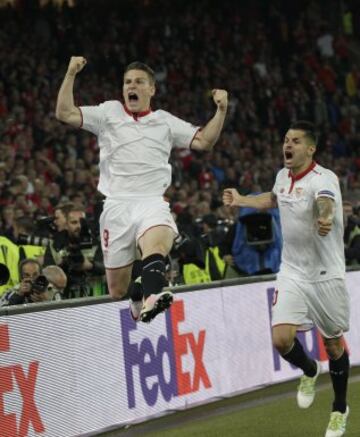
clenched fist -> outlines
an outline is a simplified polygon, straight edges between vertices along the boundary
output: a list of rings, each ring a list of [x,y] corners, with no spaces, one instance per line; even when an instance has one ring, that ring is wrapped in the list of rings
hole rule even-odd
[[[226,111],[227,110],[228,100],[228,94],[226,90],[218,89],[213,89],[212,91],[213,99],[218,108],[222,111]]]
[[[325,236],[331,231],[332,225],[332,219],[329,219],[319,218],[317,222],[318,224],[318,234],[321,236]]]
[[[68,67],[68,73],[72,74],[70,75],[75,75],[81,71],[84,67],[86,65],[87,61],[84,57],[78,56],[74,56],[72,57],[71,58]]]
[[[239,194],[236,189],[228,188],[230,189],[225,189],[223,193],[222,199],[225,206],[241,206],[241,201],[244,197]]]

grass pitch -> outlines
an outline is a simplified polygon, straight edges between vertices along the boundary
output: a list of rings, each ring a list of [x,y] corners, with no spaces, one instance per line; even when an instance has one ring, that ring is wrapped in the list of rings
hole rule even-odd
[[[199,420],[187,425],[181,425],[181,421],[176,428],[145,434],[149,437],[183,437],[187,436],[224,437],[323,437],[328,423],[332,392],[330,388],[319,392],[313,406],[307,410],[300,410],[296,405],[295,396],[291,400],[287,397],[267,404],[216,417]],[[350,414],[347,428],[346,437],[360,437],[360,381],[350,385],[349,396]]]
[[[138,436],[155,437],[315,437],[324,437],[330,414],[333,395],[329,374],[319,376],[317,394],[313,406],[306,410],[302,410],[297,407],[295,398],[298,380],[269,387],[243,395],[180,412],[125,429],[102,434],[102,437],[134,437]],[[347,431],[344,437],[360,437],[360,368],[354,368],[351,373],[352,377],[349,382],[348,398],[350,409]]]

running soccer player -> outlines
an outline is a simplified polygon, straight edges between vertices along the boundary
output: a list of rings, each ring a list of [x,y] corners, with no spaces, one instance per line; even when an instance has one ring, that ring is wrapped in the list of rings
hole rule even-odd
[[[301,379],[297,395],[297,403],[300,408],[309,408],[313,402],[315,395],[315,383],[321,371],[320,363],[309,358],[295,335],[297,331],[309,329],[315,324],[321,334],[329,359],[329,368],[335,397],[325,437],[339,437],[344,435],[349,411],[346,400],[349,369],[349,356],[344,348],[343,333],[349,329],[349,298],[345,283],[345,265],[344,256],[342,200],[338,179],[334,173],[313,161],[317,140],[313,125],[305,121],[300,121],[293,124],[286,133],[283,146],[285,168],[278,172],[273,191],[255,196],[242,196],[234,189],[225,189],[223,196],[224,205],[265,209],[279,207],[283,237],[283,247],[281,264],[273,306],[272,319],[273,344],[285,360],[303,370],[304,374]]]
[[[140,249],[142,256],[141,287],[133,287],[130,303],[131,312],[133,319],[148,322],[171,305],[173,298],[171,291],[162,291],[165,284],[165,258],[171,249],[177,228],[170,212],[169,205],[163,198],[163,194],[171,182],[171,167],[168,161],[172,147],[188,147],[194,150],[210,151],[218,139],[222,129],[227,110],[227,91],[217,89],[212,92],[217,109],[212,119],[201,129],[190,124],[162,110],[152,111],[150,105],[151,100],[155,93],[155,79],[153,69],[140,62],[134,62],[126,67],[123,79],[123,92],[124,104],[117,100],[107,101],[99,105],[77,107],[74,102],[73,91],[75,76],[85,67],[86,59],[82,57],[72,57],[58,95],[56,110],[56,118],[74,127],[80,127],[91,132],[97,136],[100,150],[100,176],[98,188],[106,197],[100,221],[101,240],[109,292],[115,298],[122,298],[126,293],[130,282],[132,266],[136,255],[136,248]]]

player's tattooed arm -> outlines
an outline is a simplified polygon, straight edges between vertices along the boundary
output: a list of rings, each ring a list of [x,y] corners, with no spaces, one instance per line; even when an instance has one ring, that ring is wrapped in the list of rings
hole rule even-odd
[[[318,221],[317,219],[318,227],[318,232],[320,236],[325,236],[331,231],[334,214],[334,202],[331,198],[325,197],[319,197],[316,201],[317,210],[318,214]]]

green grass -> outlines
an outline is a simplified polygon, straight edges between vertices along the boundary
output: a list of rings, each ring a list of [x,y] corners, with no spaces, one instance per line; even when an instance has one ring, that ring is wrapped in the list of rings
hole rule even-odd
[[[324,437],[325,431],[329,418],[333,394],[330,382],[329,374],[321,374],[318,381],[318,392],[313,406],[307,410],[301,410],[297,407],[295,398],[298,380],[291,381],[271,386],[248,393],[177,412],[127,428],[122,428],[101,434],[101,437],[226,437]],[[347,430],[345,437],[360,437],[360,367],[352,367],[351,372],[352,379],[349,383],[349,397],[350,413]]]
[[[196,420],[190,424],[181,426],[181,422],[171,429],[143,434],[149,437],[188,437],[192,436],[221,437],[302,437],[323,437],[329,418],[329,411],[333,391],[329,388],[319,392],[313,406],[307,410],[300,410],[296,405],[295,398],[287,398],[275,401],[268,404],[247,409],[217,417],[208,418],[204,420]],[[351,410],[348,422],[346,437],[359,437],[360,433],[360,382],[350,384],[349,390],[349,403]]]

